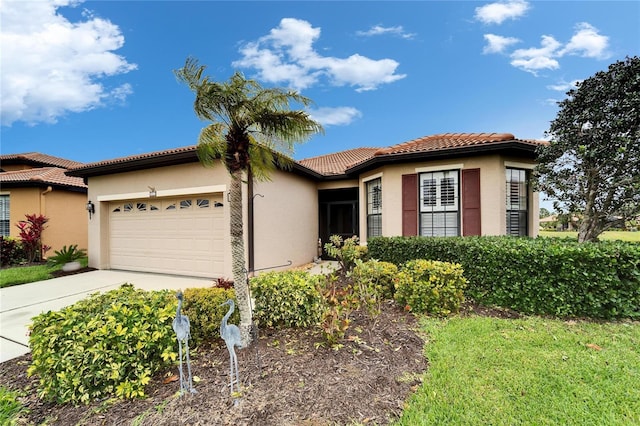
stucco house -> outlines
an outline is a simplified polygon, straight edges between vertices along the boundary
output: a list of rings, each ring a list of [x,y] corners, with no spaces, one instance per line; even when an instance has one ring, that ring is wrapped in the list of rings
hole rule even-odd
[[[88,221],[86,207],[88,189],[81,178],[65,175],[66,170],[84,164],[78,162],[35,152],[0,155],[0,236],[18,237],[19,231],[16,225],[18,221],[24,220],[26,214],[41,214],[49,218],[42,237],[43,243],[52,247],[50,254],[66,245],[77,244],[79,248],[86,248],[88,243],[87,228]]]
[[[288,170],[276,170],[269,182],[249,182],[244,186],[245,232],[249,272],[286,264],[299,265],[311,262],[318,253],[318,241],[325,243],[330,235],[359,236],[363,243],[375,236],[418,235],[436,236],[473,235],[536,235],[538,228],[538,196],[528,184],[528,177],[535,164],[535,148],[545,142],[517,139],[511,134],[457,134],[428,136],[385,148],[358,148],[298,161]],[[67,175],[83,178],[88,185],[88,198],[97,208],[89,224],[89,250],[90,266],[103,269],[122,269],[210,277],[231,277],[228,202],[229,175],[222,165],[206,169],[198,162],[195,145],[87,164],[68,170]]]

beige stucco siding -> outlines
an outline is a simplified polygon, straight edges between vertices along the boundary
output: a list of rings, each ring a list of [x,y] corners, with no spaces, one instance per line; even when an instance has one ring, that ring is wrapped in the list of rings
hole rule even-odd
[[[45,226],[42,238],[42,244],[53,247],[44,256],[53,255],[54,251],[73,244],[77,244],[79,248],[87,248],[87,223],[88,219],[85,207],[87,199],[85,193],[64,191],[59,189],[46,190],[46,188],[32,187],[34,188],[14,188],[2,191],[3,194],[9,194],[10,200],[10,236],[18,239],[19,231],[16,225],[19,221],[26,219],[25,214],[41,214],[50,219]]]
[[[506,205],[505,164],[524,168],[533,167],[533,162],[511,159],[507,159],[497,155],[474,157],[432,161],[425,163],[412,163],[384,166],[360,175],[360,232],[361,240],[366,243],[366,225],[367,221],[366,210],[366,182],[377,177],[381,177],[382,187],[382,231],[384,236],[402,236],[402,175],[419,173],[427,171],[449,170],[480,169],[481,201],[481,229],[482,235],[504,235],[506,231]],[[536,236],[538,228],[538,194],[530,190],[529,223],[529,236]]]
[[[292,174],[276,170],[272,175],[272,180],[268,182],[257,182],[254,187],[255,259],[255,270],[284,264],[291,260],[294,266],[310,263],[317,254],[318,220],[317,186],[314,182]]]

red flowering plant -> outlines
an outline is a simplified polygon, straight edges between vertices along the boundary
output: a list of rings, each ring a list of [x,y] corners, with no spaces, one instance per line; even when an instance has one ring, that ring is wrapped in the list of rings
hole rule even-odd
[[[42,246],[42,234],[49,219],[43,215],[38,214],[25,215],[26,219],[19,221],[16,225],[20,231],[19,236],[28,262],[40,261],[44,258],[44,254],[50,247],[46,245]]]

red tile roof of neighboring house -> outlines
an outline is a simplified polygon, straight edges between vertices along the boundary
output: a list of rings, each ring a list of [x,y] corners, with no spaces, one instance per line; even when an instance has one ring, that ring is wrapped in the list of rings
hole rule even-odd
[[[372,157],[375,152],[379,151],[379,148],[357,148],[350,150],[304,159],[297,162],[302,165],[319,173],[325,175],[337,175],[344,174],[346,169],[350,166],[361,162]]]
[[[29,153],[8,154],[0,155],[0,162],[10,162],[11,164],[22,163],[31,165],[46,166],[50,166],[68,169],[82,165],[83,163],[36,152],[27,152]]]
[[[86,169],[96,168],[139,161],[144,161],[173,156],[180,154],[192,154],[197,161],[196,150],[196,145],[191,145],[182,147],[134,155],[112,159],[89,163],[81,164],[76,167],[70,168],[73,171],[80,171]]]
[[[82,178],[69,176],[65,175],[66,169],[55,167],[46,167],[42,168],[36,168],[0,173],[0,183],[5,184],[36,184],[60,186],[84,189],[88,188],[84,183]]]

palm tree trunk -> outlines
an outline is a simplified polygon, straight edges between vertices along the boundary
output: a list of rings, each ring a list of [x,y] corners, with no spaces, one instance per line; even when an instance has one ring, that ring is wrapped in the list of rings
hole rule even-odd
[[[230,202],[230,230],[232,257],[232,269],[236,299],[241,318],[239,327],[241,332],[242,343],[244,347],[250,345],[252,340],[252,313],[249,288],[246,272],[243,227],[242,179],[242,171],[236,171],[231,176],[231,180],[229,192]]]

